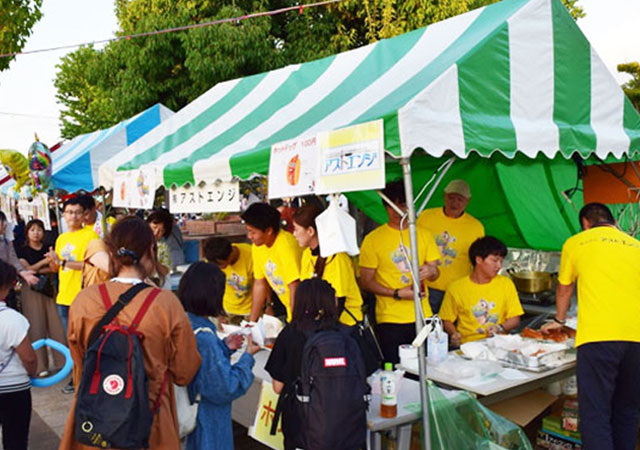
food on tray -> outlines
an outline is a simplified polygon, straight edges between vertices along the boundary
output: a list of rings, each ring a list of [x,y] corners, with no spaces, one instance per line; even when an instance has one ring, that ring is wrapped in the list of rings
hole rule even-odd
[[[566,341],[571,338],[575,338],[575,330],[565,326],[562,327],[562,328],[551,330],[547,332],[540,330],[535,330],[527,327],[519,334],[523,337],[536,339],[543,340],[553,340],[554,342],[561,343]]]
[[[523,331],[520,334],[520,336],[528,338],[539,339],[544,339],[544,335],[540,331],[534,330],[528,327],[525,327]]]

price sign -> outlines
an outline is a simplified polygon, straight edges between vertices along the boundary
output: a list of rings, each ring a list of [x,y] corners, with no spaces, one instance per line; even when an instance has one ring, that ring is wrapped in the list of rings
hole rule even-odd
[[[317,165],[317,136],[304,138],[291,140],[278,143],[272,146],[270,157],[268,185],[268,194],[270,199],[275,198],[291,197],[314,194]]]

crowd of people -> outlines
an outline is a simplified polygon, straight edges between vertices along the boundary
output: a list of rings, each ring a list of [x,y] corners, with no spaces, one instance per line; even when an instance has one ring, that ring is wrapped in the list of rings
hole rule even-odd
[[[163,288],[150,304],[146,317],[136,326],[142,336],[149,397],[157,407],[149,439],[149,449],[179,449],[173,384],[186,385],[201,398],[195,430],[187,436],[186,449],[233,449],[230,402],[246,393],[253,380],[252,368],[258,345],[236,333],[221,341],[215,331],[221,323],[241,324],[269,313],[287,323],[275,343],[265,368],[273,378],[273,388],[284,400],[293,398],[292,386],[299,375],[304,346],[311,331],[355,325],[363,320],[363,300],[368,294],[375,298],[372,317],[384,361],[398,363],[398,347],[415,339],[414,274],[419,280],[424,317],[440,314],[452,346],[517,329],[523,311],[512,279],[499,275],[508,248],[497,238],[484,235],[484,226],[466,211],[472,192],[464,180],[453,180],[444,188],[444,206],[426,210],[417,218],[419,273],[412,272],[404,190],[401,182],[389,183],[382,193],[394,204],[385,204],[389,220],[364,236],[358,260],[344,253],[321,257],[316,218],[324,211],[319,201],[310,200],[289,214],[291,232],[283,227],[281,213],[267,203],[253,203],[242,214],[248,243],[217,236],[203,242],[204,261],[193,263],[183,275],[176,294]],[[4,449],[27,449],[30,403],[29,376],[45,376],[62,368],[60,354],[50,359],[45,348],[34,352],[30,342],[47,337],[68,344],[74,363],[73,376],[63,391],[76,394],[83,375],[83,360],[91,344],[92,331],[112,305],[132,287],[141,283],[165,287],[168,273],[184,260],[181,235],[168,210],[153,211],[145,220],[130,215],[110,224],[97,215],[94,199],[87,195],[67,199],[62,209],[66,229],[49,248],[44,241],[44,224],[36,219],[26,224],[24,244],[17,249],[3,236],[7,217],[0,211],[0,355],[0,413]],[[579,393],[585,385],[585,405],[623,397],[615,385],[635,394],[626,400],[625,430],[638,420],[636,386],[630,391],[637,368],[628,368],[629,360],[637,361],[637,344],[616,346],[602,341],[637,341],[623,333],[608,333],[591,318],[603,313],[592,289],[582,280],[594,278],[593,270],[606,269],[585,263],[587,245],[598,240],[619,244],[629,253],[628,271],[633,272],[640,243],[614,229],[613,217],[598,209],[580,218],[585,231],[568,241],[563,250],[556,322],[562,325],[575,281],[580,278],[578,298],[588,304],[579,317],[578,346],[578,373]],[[296,448],[299,419],[285,404],[281,412],[286,449]],[[129,327],[150,293],[145,286],[116,317],[119,322]],[[85,449],[75,435],[74,397],[60,449]],[[627,364],[620,371],[623,381],[593,378],[604,358],[609,366]],[[22,280],[21,300],[22,315],[8,307],[17,278]],[[611,286],[627,304],[633,301],[626,286]],[[242,347],[245,351],[235,364],[230,363],[231,354]],[[595,414],[584,414],[586,422],[602,420]],[[593,434],[615,433],[603,426]]]

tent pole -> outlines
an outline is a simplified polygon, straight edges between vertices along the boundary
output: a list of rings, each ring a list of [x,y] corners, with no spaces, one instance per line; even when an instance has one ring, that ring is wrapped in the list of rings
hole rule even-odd
[[[416,218],[410,160],[407,156],[401,159],[400,163],[403,169],[403,174],[408,218],[411,250],[410,248],[413,285],[416,326],[416,334],[419,333],[424,325],[423,321],[422,302],[421,296],[420,281],[417,276],[419,272],[418,249],[417,239]],[[429,402],[426,371],[425,344],[423,343],[418,349],[419,380],[422,411],[422,421],[424,433],[423,446],[423,450],[431,450],[431,444],[429,414]]]
[[[59,202],[57,192],[56,190],[53,190],[53,194],[55,206],[55,211],[56,215],[57,223],[58,234],[62,234],[62,225],[60,213]]]
[[[418,216],[425,208],[428,202],[433,195],[436,189],[439,185],[441,181],[444,176],[448,171],[454,162],[456,158],[455,156],[452,156],[445,164],[441,169],[437,179],[432,186],[429,192],[422,203],[417,211]]]

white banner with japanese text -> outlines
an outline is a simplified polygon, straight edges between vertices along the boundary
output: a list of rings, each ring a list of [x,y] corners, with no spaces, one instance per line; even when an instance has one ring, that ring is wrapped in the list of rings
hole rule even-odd
[[[156,171],[154,167],[145,167],[126,171],[117,171],[114,176],[113,206],[120,207],[138,209],[152,209],[154,202],[156,189],[157,185],[156,180]]]
[[[318,150],[319,154],[317,167],[316,194],[323,194],[385,188],[384,137],[383,120],[378,120],[337,130],[318,133]]]
[[[268,195],[270,199],[277,198],[301,196],[313,194],[315,190],[315,182],[317,166],[317,137],[313,136],[300,139],[295,139],[274,144],[271,149],[268,182]]]
[[[201,186],[194,186],[172,187],[169,191],[169,209],[171,213],[200,213],[223,212],[235,212],[240,211],[240,201],[239,182],[234,181],[230,182],[223,182]]]

